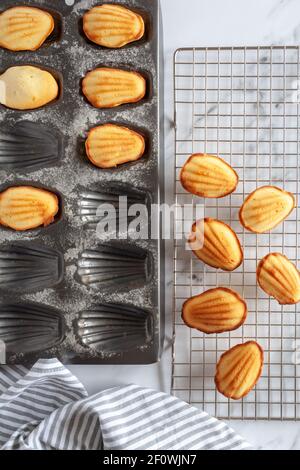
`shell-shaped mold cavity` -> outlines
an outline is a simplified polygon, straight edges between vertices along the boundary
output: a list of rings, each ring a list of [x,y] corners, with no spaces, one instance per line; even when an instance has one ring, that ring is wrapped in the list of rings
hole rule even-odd
[[[153,318],[150,312],[134,306],[121,304],[112,304],[105,303],[94,306],[90,309],[80,313],[77,322],[77,333],[82,344],[103,353],[121,353],[147,345],[152,342],[154,325],[153,324]]]
[[[82,252],[77,263],[77,278],[83,284],[88,286],[99,285],[111,285],[117,288],[125,284],[128,288],[134,285],[144,285],[151,279],[153,271],[152,258],[151,254],[144,249],[127,244],[122,245],[118,244],[103,244],[94,249],[88,249]]]
[[[8,170],[20,170],[28,172],[38,170],[45,167],[54,166],[58,164],[61,158],[62,150],[62,136],[55,130],[51,129],[47,126],[38,123],[27,121],[19,121],[12,129],[6,130],[0,130],[0,168]]]
[[[59,311],[53,308],[43,305],[31,303],[25,303],[15,304],[0,304],[0,340],[5,344],[7,352],[13,354],[24,354],[45,351],[57,345],[63,340],[65,333],[65,325],[63,317]]]
[[[5,247],[0,247],[0,288],[24,292],[40,290],[46,288],[56,285],[62,280],[64,269],[64,261],[62,253],[56,250],[43,245],[22,243],[15,243]]]
[[[128,208],[136,204],[143,205],[149,208],[150,202],[150,196],[148,192],[143,190],[137,189],[127,184],[112,183],[110,186],[102,186],[93,190],[85,190],[83,189],[79,191],[78,210],[78,214],[84,224],[94,229],[101,220],[105,217],[108,222],[111,218],[115,219],[115,214],[117,217],[117,222],[120,223],[128,221],[133,218],[128,213]]]

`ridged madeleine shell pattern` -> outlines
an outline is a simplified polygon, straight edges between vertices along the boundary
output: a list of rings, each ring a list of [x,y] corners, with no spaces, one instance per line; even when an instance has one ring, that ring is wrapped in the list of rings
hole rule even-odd
[[[96,108],[113,108],[128,103],[134,103],[139,101],[145,96],[146,90],[146,82],[143,76],[136,72],[119,69],[102,67],[93,70],[87,73],[82,82],[82,90],[88,101]]]
[[[245,322],[247,315],[247,306],[245,301],[234,291],[230,289],[221,287],[209,290],[199,295],[188,299],[183,305],[182,314],[182,318],[185,324],[191,328],[195,328],[204,333],[209,334],[216,334],[234,330],[238,328]]]
[[[181,171],[180,178],[182,184],[184,188],[187,191],[198,196],[206,198],[222,198],[232,193],[236,189],[238,182],[238,176],[232,167],[219,157],[206,154],[195,154],[190,156]]]
[[[93,8],[86,13],[83,18],[83,29],[87,37],[93,42],[101,46],[112,48],[119,48],[134,41],[141,39],[144,34],[145,28],[143,17],[131,10],[120,5],[108,4],[103,4]]]
[[[35,171],[47,167],[57,165],[61,159],[62,147],[62,138],[59,133],[45,125],[36,122],[24,121],[19,121],[11,130],[0,130],[0,168],[7,170]]]
[[[11,109],[24,110],[33,110],[44,106],[53,101],[58,97],[59,91],[58,83],[52,74],[35,66],[27,65],[19,65],[8,68],[0,77],[0,103]]]
[[[257,279],[260,286],[268,295],[274,297],[281,305],[296,304],[300,301],[300,273],[294,264],[285,256],[279,253],[271,253],[261,260],[257,269]]]
[[[143,285],[150,281],[153,271],[152,258],[149,252],[141,248],[126,244],[116,244],[108,243],[106,244],[98,245],[97,248],[83,251],[81,254],[77,264],[77,277],[82,284],[89,286],[107,286],[113,286],[115,290],[124,285],[129,289],[133,285]]]
[[[106,207],[113,207],[117,218],[117,227],[119,221],[126,222],[126,216],[127,212],[123,214],[120,210],[120,198],[127,197],[127,208],[135,204],[139,204],[146,205],[149,209],[150,199],[149,194],[145,191],[133,188],[133,187],[127,184],[121,184],[113,183],[110,185],[105,187],[101,185],[99,189],[91,190],[86,190],[84,189],[79,191],[78,208],[78,214],[84,224],[93,229],[94,229],[104,216],[98,213],[97,212],[100,205],[109,205]],[[110,216],[114,218],[114,213],[105,215],[106,220],[110,220]],[[129,222],[132,218],[128,216]],[[122,199],[121,200],[121,204],[123,204]]]
[[[254,340],[246,343],[235,346],[222,355],[217,365],[215,379],[216,386],[219,392],[229,399],[239,400],[247,395],[251,391],[258,381],[261,375],[264,361],[262,348]]]
[[[59,210],[59,204],[58,197],[53,193],[44,189],[28,186],[15,186],[7,189],[0,193],[0,224],[17,231],[23,231],[36,228],[40,226],[46,226],[50,224],[54,221],[55,217]]]
[[[64,271],[64,262],[63,255],[57,250],[36,243],[32,244],[24,243],[20,242],[9,245],[5,247],[0,247],[0,288],[15,291],[29,292],[51,287],[58,284],[62,279]]]
[[[120,304],[110,304],[106,303],[97,305],[88,310],[81,312],[77,321],[77,333],[82,344],[96,350],[101,353],[120,353],[146,346],[151,343],[153,336],[153,318],[151,313],[135,306]]]
[[[28,50],[33,51],[38,49],[52,32],[54,28],[54,20],[51,14],[38,8],[26,6],[17,6],[6,10],[0,14],[0,47],[8,49],[12,51],[21,51]]]
[[[209,266],[227,271],[232,271],[238,268],[243,261],[243,251],[239,240],[232,228],[223,222],[216,219],[209,218],[205,218],[193,224],[192,231],[189,241],[192,250],[199,259]]]
[[[113,168],[119,165],[137,160],[143,156],[145,149],[145,140],[142,135],[126,127],[112,124],[105,124],[94,128],[89,133],[85,145],[88,158],[95,166],[102,168]]]
[[[30,303],[22,303],[18,304],[0,304],[0,341],[4,342],[6,347],[6,351],[11,354],[25,354],[45,351],[57,345],[64,339],[65,331],[65,325],[63,317],[59,311],[50,307],[38,304]]]
[[[286,219],[296,206],[295,198],[292,194],[274,186],[264,186],[256,190],[248,196],[240,210],[239,216],[241,224],[247,229],[255,233],[264,233],[273,229]]]

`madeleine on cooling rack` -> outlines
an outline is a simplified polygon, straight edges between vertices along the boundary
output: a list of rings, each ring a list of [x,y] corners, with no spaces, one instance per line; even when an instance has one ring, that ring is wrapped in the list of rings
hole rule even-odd
[[[100,168],[113,168],[121,164],[138,160],[143,156],[145,149],[145,139],[141,134],[123,126],[112,124],[104,124],[90,130],[85,146],[88,158],[94,165]]]
[[[215,268],[227,271],[232,271],[238,268],[243,261],[243,251],[239,240],[232,228],[223,222],[212,218],[205,218],[194,223],[192,227],[192,232],[189,239],[189,243],[191,248],[197,257],[206,264]]]
[[[249,341],[249,342],[235,346],[223,354],[220,358],[216,368],[215,383],[218,391],[226,397],[236,400],[239,400],[247,395],[251,391],[258,381],[261,375],[264,361],[263,355],[263,351],[259,344],[253,341]]]
[[[52,223],[59,210],[59,206],[58,197],[52,192],[39,188],[28,186],[15,186],[7,189],[0,193],[0,224],[17,231],[23,231],[36,228],[40,226],[46,226]]]
[[[12,51],[23,51],[28,50],[33,51],[38,49],[52,32],[54,28],[54,20],[51,14],[39,8],[22,5],[23,6],[17,6],[7,9],[0,14],[0,47],[2,47]]]
[[[216,334],[234,330],[238,328],[245,322],[247,315],[247,303],[241,298],[237,292],[227,288],[220,287],[209,290],[201,294],[188,299],[183,305],[182,312],[182,318],[185,324],[191,328],[194,328],[206,334]]]
[[[296,206],[294,195],[275,186],[265,186],[257,189],[247,197],[239,213],[240,223],[248,230],[255,233],[264,233],[273,229],[286,219]]]
[[[180,179],[183,187],[189,192],[198,196],[206,198],[222,198],[232,193],[236,189],[238,182],[238,175],[231,166],[222,159],[216,156],[205,154],[192,154],[183,167],[180,174]]]
[[[300,273],[294,264],[285,256],[279,253],[270,253],[260,261],[257,270],[257,279],[260,286],[268,295],[275,298],[281,305],[296,304],[300,301]]]
[[[120,48],[143,37],[145,30],[144,20],[139,14],[121,5],[107,4],[103,4],[94,7],[84,14],[83,21],[83,29],[88,39],[97,44],[109,48]]]
[[[82,89],[85,96],[92,105],[97,108],[112,108],[124,104],[138,102],[145,96],[146,90],[146,82],[143,76],[136,72],[106,67],[102,67],[93,70],[87,73],[82,82]]]
[[[57,82],[51,73],[34,66],[25,66],[16,66],[8,68],[0,77],[0,103],[10,108],[20,110],[27,110],[39,108],[49,103],[57,98],[59,92],[59,88]]]

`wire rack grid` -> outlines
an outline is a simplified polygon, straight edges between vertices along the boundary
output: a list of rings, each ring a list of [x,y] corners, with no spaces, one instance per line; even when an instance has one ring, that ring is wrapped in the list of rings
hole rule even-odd
[[[238,221],[238,211],[246,196],[259,186],[274,184],[295,194],[300,204],[299,183],[299,78],[300,49],[296,47],[273,47],[213,48],[190,48],[177,50],[174,57],[175,141],[175,189],[176,205],[175,228],[175,274],[173,376],[172,390],[175,395],[221,419],[263,419],[300,420],[300,317],[299,306],[280,306],[274,299],[268,298],[257,285],[256,268],[260,260],[269,252],[282,252],[299,266],[299,209],[295,210],[287,220],[271,233],[258,235],[245,231]],[[237,233],[244,248],[245,259],[243,265],[231,274],[205,266],[187,248],[183,235],[181,207],[185,204],[191,205],[192,220],[199,204],[203,206],[204,216],[218,218],[229,224]],[[248,306],[248,317],[246,323],[236,331],[217,335],[205,335],[184,325],[181,319],[181,308],[185,299],[217,286],[231,287],[246,299]],[[235,345],[252,339],[256,340],[265,350],[265,364],[261,378],[253,391],[241,401],[228,400],[216,391],[214,380],[216,363],[223,352]],[[205,200],[188,194],[182,187],[179,180],[179,172],[189,155],[198,152],[216,154],[228,161],[238,172],[240,181],[236,192],[226,198]]]

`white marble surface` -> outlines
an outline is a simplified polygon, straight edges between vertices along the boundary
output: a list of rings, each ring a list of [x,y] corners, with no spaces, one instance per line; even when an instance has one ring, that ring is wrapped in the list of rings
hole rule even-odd
[[[161,0],[164,26],[165,80],[165,126],[166,130],[165,149],[167,199],[172,195],[173,139],[172,63],[174,50],[179,47],[190,46],[223,46],[268,45],[275,44],[290,45],[299,44],[300,38],[300,0]],[[120,366],[76,366],[70,367],[85,384],[91,393],[115,384],[132,382],[164,390],[168,390],[170,383],[170,347],[167,347],[160,364],[148,366],[132,366],[128,367]],[[267,449],[300,449],[300,423],[289,422],[285,423],[277,422],[234,422],[230,424],[256,447]],[[167,339],[170,335],[171,317],[171,308],[167,301],[166,309],[167,327]],[[171,286],[172,276],[168,275],[167,286]],[[171,298],[171,291],[167,288],[167,299]],[[168,246],[168,256],[171,256],[171,246]]]

